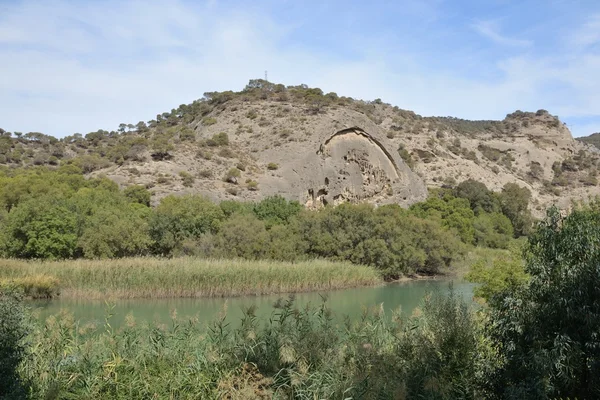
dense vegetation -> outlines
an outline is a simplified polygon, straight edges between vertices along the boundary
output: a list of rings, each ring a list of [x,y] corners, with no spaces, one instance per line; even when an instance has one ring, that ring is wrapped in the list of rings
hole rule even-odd
[[[27,297],[34,298],[73,297],[89,299],[124,298],[168,298],[232,296],[328,290],[378,284],[383,282],[380,275],[374,268],[342,262],[333,262],[322,260],[302,261],[293,263],[262,260],[210,260],[187,257],[179,257],[171,259],[142,257],[108,260],[35,261],[5,260],[0,268],[0,287],[19,287]]]
[[[508,183],[500,193],[494,193],[478,182],[466,180],[453,189],[434,190],[428,200],[407,210],[393,204],[376,208],[366,204],[327,207],[316,211],[306,210],[298,203],[275,196],[257,203],[226,201],[216,204],[199,195],[167,196],[155,207],[150,207],[150,193],[143,187],[134,185],[121,189],[113,182],[105,178],[86,179],[76,166],[64,166],[54,170],[43,168],[7,170],[0,173],[0,254],[7,258],[54,260],[85,258],[91,259],[145,256],[175,256],[188,255],[206,258],[240,258],[255,260],[297,261],[318,258],[374,266],[388,278],[417,273],[435,274],[447,268],[472,245],[506,249],[512,237],[527,235],[532,223],[528,210],[529,190]]]
[[[434,295],[425,299],[421,309],[408,318],[396,313],[390,318],[377,309],[367,312],[356,322],[337,323],[326,304],[298,309],[292,299],[276,304],[271,318],[263,322],[248,308],[239,327],[231,328],[222,316],[205,332],[195,321],[179,321],[174,313],[171,326],[153,326],[130,317],[123,330],[115,331],[107,320],[103,326],[80,326],[67,315],[51,317],[42,325],[28,324],[16,293],[4,292],[0,298],[0,314],[3,319],[0,353],[7,360],[0,378],[0,393],[6,398],[63,398],[171,398],[304,399],[325,398],[372,399],[387,398],[466,399],[545,399],[568,398],[591,399],[600,397],[600,305],[600,274],[597,267],[600,260],[600,207],[595,203],[563,217],[554,209],[531,235],[524,249],[524,257],[520,262],[513,251],[493,265],[478,267],[475,279],[483,282],[486,289],[482,294],[487,301],[478,311],[473,311],[451,292],[448,297]],[[495,273],[496,269],[516,272],[520,278],[513,280],[513,274]]]

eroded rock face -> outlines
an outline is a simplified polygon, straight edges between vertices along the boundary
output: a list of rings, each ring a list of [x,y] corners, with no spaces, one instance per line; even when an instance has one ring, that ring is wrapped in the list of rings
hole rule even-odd
[[[356,127],[338,131],[324,140],[316,151],[309,153],[298,162],[292,163],[290,170],[281,172],[290,186],[291,196],[310,208],[317,208],[330,204],[336,205],[345,202],[367,202],[377,204],[398,203],[405,206],[426,198],[426,188],[421,179],[409,169],[399,157],[385,148],[383,144],[374,137],[360,128]],[[282,187],[277,188],[281,193]]]

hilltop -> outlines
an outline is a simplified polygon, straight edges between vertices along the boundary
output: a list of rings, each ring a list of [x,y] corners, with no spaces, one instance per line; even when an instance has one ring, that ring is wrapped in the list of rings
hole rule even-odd
[[[600,156],[599,150],[583,141],[574,140],[567,127],[556,117],[544,110],[529,112],[516,111],[501,121],[471,121],[448,117],[424,117],[377,100],[366,102],[304,86],[287,86],[253,79],[241,92],[206,92],[203,98],[156,116],[153,120],[131,124],[122,123],[115,131],[101,130],[84,135],[76,134],[59,139],[40,133],[0,132],[0,163],[9,168],[19,168],[38,165],[56,166],[66,164],[78,165],[87,176],[105,175],[123,186],[134,184],[146,185],[153,193],[154,202],[171,193],[201,193],[215,200],[233,199],[258,200],[270,195],[279,194],[311,207],[344,202],[398,203],[408,205],[424,199],[430,186],[452,186],[468,178],[484,182],[491,190],[497,190],[510,181],[530,189],[533,195],[533,211],[539,213],[552,202],[567,208],[572,201],[600,194],[597,178]]]
[[[600,132],[598,132],[584,137],[580,137],[576,138],[576,140],[584,143],[592,145],[600,149]]]

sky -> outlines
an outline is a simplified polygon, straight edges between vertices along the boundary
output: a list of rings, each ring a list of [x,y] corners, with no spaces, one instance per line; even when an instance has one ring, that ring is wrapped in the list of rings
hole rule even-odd
[[[596,0],[385,0],[358,1],[350,0],[268,0],[240,1],[142,0],[66,0],[28,1],[0,0],[0,127],[8,131],[41,132],[59,137],[101,129],[114,130],[121,123],[137,123],[202,97],[204,92],[242,89],[250,79],[262,78],[267,70],[269,81],[289,85],[304,84],[358,99],[379,99],[426,116],[452,116],[469,119],[502,119],[513,110],[534,111],[544,108],[565,122],[576,137],[600,131],[600,2]]]

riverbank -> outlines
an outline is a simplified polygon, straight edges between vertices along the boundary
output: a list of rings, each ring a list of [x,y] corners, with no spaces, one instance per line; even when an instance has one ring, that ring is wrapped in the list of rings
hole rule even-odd
[[[33,293],[32,297],[52,297],[58,294],[64,298],[104,299],[218,297],[227,296],[254,295],[330,290],[381,284],[383,280],[375,269],[350,263],[319,260],[292,263],[268,261],[228,260],[210,260],[188,257],[170,259],[158,258],[127,258],[107,260],[71,260],[50,262],[42,261],[0,260],[0,285],[14,283]],[[49,282],[56,286],[47,287]],[[37,284],[46,286],[38,288]]]

